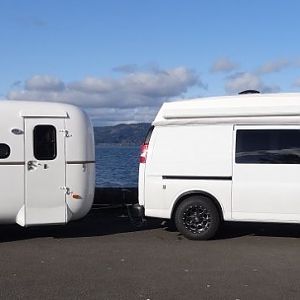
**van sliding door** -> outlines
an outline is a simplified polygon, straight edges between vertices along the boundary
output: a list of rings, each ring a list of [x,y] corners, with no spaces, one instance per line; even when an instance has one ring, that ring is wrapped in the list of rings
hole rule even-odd
[[[26,118],[25,121],[25,213],[26,225],[65,223],[66,208],[65,199],[65,142],[65,135],[64,130],[65,126],[64,119],[46,118],[39,119],[33,118]]]
[[[237,126],[234,133],[235,141],[233,164],[232,207],[232,218],[238,220],[261,221],[269,221],[300,222],[300,126]]]

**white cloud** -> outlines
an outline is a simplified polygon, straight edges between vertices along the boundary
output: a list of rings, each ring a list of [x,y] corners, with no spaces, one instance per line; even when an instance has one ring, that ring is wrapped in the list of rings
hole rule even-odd
[[[300,78],[298,78],[294,81],[293,86],[298,88],[299,86],[300,88]]]
[[[220,72],[229,72],[235,70],[238,66],[236,63],[232,62],[229,58],[223,57],[218,59],[213,63],[213,64],[211,68],[211,72],[215,73]]]
[[[95,108],[91,109],[91,108],[86,109],[87,112],[95,125],[113,125],[119,123],[132,123],[151,122],[155,117],[158,111],[159,107],[140,107],[136,108]]]
[[[58,92],[64,90],[65,87],[63,82],[57,78],[46,75],[36,75],[25,81],[25,89],[29,91],[54,91]]]
[[[277,60],[271,61],[264,64],[258,68],[257,73],[261,74],[265,74],[270,73],[279,72],[295,64],[296,63],[292,64],[292,62],[291,61],[284,59],[279,59]]]
[[[204,87],[198,76],[193,70],[182,67],[178,67],[167,70],[156,69],[151,71],[142,71],[126,74],[117,79],[107,78],[88,77],[79,81],[69,83],[65,83],[57,78],[46,75],[36,75],[26,81],[23,89],[13,89],[8,93],[7,98],[13,100],[22,100],[45,101],[62,102],[74,104],[85,108],[98,124],[103,117],[102,110],[107,112],[104,114],[106,123],[113,122],[135,122],[150,121],[154,118],[154,113],[163,102],[174,97],[183,97],[190,87],[197,86]]]
[[[266,85],[258,75],[252,73],[246,72],[240,72],[228,77],[226,80],[225,85],[225,89],[228,94],[236,94],[245,90],[256,90],[258,91],[267,93],[276,92],[280,91],[280,87],[276,85]]]
[[[225,89],[227,93],[236,93],[240,92],[244,90],[252,89],[257,90],[261,90],[263,84],[260,78],[257,76],[253,74],[245,72],[241,73],[237,73],[232,76],[228,77],[226,82],[225,85]]]
[[[113,71],[117,72],[126,73],[134,73],[138,71],[139,69],[138,65],[134,64],[126,64],[124,65],[118,66],[113,68]]]

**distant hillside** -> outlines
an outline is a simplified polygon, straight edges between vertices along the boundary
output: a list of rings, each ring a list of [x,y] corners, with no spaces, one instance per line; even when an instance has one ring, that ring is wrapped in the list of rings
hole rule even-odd
[[[95,142],[96,144],[105,143],[109,144],[113,143],[120,144],[133,144],[140,145],[144,140],[146,134],[150,126],[150,123],[140,123],[138,124],[120,124],[115,126],[95,127],[94,126]]]

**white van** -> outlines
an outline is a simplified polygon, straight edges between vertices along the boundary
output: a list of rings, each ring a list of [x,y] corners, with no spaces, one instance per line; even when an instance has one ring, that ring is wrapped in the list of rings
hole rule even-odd
[[[23,226],[46,224],[63,224],[82,217],[90,210],[93,200],[95,184],[95,162],[93,128],[85,113],[78,108],[71,105],[55,103],[12,101],[0,101],[0,189],[1,193],[0,208],[0,223],[16,223]]]
[[[242,221],[265,222],[300,223],[300,94],[251,94],[168,103],[164,103],[157,116],[142,148],[139,171],[139,204],[134,207],[135,214],[174,220],[179,231],[189,239],[208,239],[213,237],[222,221]]]

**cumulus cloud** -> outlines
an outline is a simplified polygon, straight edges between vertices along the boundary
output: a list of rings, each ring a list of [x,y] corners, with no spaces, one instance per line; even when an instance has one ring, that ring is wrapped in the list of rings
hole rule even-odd
[[[87,77],[79,81],[65,83],[59,79],[48,75],[36,75],[26,81],[23,89],[13,89],[8,93],[7,98],[13,100],[22,100],[45,101],[62,102],[74,104],[85,108],[95,120],[101,117],[100,112],[107,111],[104,115],[114,121],[112,117],[117,110],[116,117],[121,121],[151,121],[158,108],[163,102],[176,97],[183,97],[190,87],[196,86],[205,87],[196,72],[190,69],[183,67],[178,67],[173,69],[163,70],[158,69],[146,72],[141,71],[125,74],[121,77],[116,79],[110,78]]]
[[[290,61],[285,59],[278,59],[280,60],[276,60],[268,62],[264,64],[258,68],[257,73],[261,74],[265,74],[270,73],[279,72],[293,65],[294,64]]]
[[[159,107],[138,107],[133,109],[129,108],[90,108],[86,109],[86,110],[94,124],[97,125],[99,124],[112,125],[119,123],[139,123],[148,121],[152,121],[155,117],[158,111]]]
[[[238,72],[240,73],[235,73],[234,75],[227,77],[225,84],[225,89],[228,94],[236,94],[242,91],[251,89],[254,90],[258,90],[258,91],[267,93],[276,92],[280,91],[280,87],[276,85],[266,85],[258,75],[256,74],[251,73],[247,72]]]
[[[11,86],[12,88],[16,88],[21,86],[22,85],[22,81],[21,80],[17,80],[13,82]]]
[[[229,72],[235,70],[238,66],[236,63],[232,62],[229,58],[223,57],[218,59],[217,59],[213,64],[211,68],[211,72],[215,73],[220,72],[224,72],[222,73]]]
[[[54,91],[59,92],[65,89],[65,86],[63,82],[57,78],[46,75],[36,75],[25,81],[25,89],[29,91]]]
[[[293,86],[294,87],[295,87],[299,88],[300,86],[300,78],[298,78],[294,81]]]
[[[253,74],[245,72],[240,72],[242,73],[237,73],[227,78],[227,80],[225,84],[225,90],[229,93],[236,93],[240,92],[244,90],[252,89],[257,90],[261,90],[263,84],[260,78],[257,76]]]
[[[124,65],[118,66],[113,68],[113,71],[117,72],[126,73],[133,73],[138,71],[139,69],[138,65],[134,64],[126,64]]]

